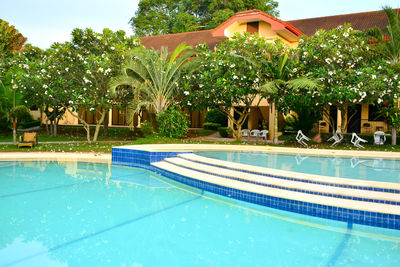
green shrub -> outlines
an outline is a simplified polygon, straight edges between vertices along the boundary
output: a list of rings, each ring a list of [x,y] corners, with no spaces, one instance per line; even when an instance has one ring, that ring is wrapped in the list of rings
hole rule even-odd
[[[232,128],[228,127],[218,127],[218,131],[220,135],[220,136],[225,138],[230,136],[234,133],[233,132]]]
[[[159,128],[160,132],[163,136],[175,138],[180,138],[187,133],[188,129],[188,123],[187,116],[182,110],[178,109],[174,106],[171,107],[158,115],[157,120],[159,124]]]
[[[39,126],[40,126],[40,121],[38,120],[30,120],[32,121],[27,121],[20,124],[20,127],[23,129]]]
[[[212,123],[217,123],[221,125],[222,126],[227,126],[227,117],[218,109],[212,109],[208,111],[207,112],[205,116],[205,122]]]
[[[154,133],[154,130],[151,122],[149,121],[145,121],[139,126],[141,126],[140,129],[144,137],[151,135]]]
[[[221,124],[217,123],[207,122],[208,123],[204,123],[203,126],[204,129],[214,130],[216,131],[220,126],[221,128]]]

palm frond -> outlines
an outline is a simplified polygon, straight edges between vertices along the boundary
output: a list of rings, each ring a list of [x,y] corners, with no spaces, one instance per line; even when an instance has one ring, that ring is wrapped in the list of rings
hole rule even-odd
[[[318,81],[319,80],[310,79],[305,77],[301,77],[301,78],[294,79],[287,82],[287,85],[288,87],[296,90],[301,89],[306,89],[313,90],[317,89],[321,86]]]

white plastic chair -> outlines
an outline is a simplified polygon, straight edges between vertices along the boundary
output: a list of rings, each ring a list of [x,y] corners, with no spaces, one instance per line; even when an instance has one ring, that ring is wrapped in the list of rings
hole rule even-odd
[[[334,141],[331,146],[332,146],[332,147],[337,145],[343,140],[343,136],[340,131],[341,130],[337,130],[332,137],[327,140],[328,141]]]
[[[262,140],[263,138],[265,143],[266,142],[268,133],[270,131],[266,130],[261,130],[259,134],[259,136]]]
[[[355,146],[359,148],[365,148],[359,143],[362,142],[367,143],[367,141],[359,137],[356,133],[352,133],[351,143]]]
[[[376,131],[374,134],[374,144],[379,145],[384,145],[385,141],[386,141],[386,137],[384,132],[382,131]]]
[[[260,132],[260,130],[256,129],[252,130],[251,129],[250,136],[252,137],[256,137],[256,141],[258,141],[258,137]]]
[[[307,142],[306,144],[305,141],[310,141],[310,138],[309,138],[303,134],[301,130],[299,130],[297,134],[296,139],[298,143],[304,146],[308,146]]]
[[[250,134],[250,130],[246,129],[242,129],[244,130],[241,130],[241,133],[242,137],[247,137],[249,140]]]

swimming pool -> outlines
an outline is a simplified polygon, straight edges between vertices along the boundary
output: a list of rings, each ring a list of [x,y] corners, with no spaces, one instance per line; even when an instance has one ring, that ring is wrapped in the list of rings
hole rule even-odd
[[[0,266],[200,266],[270,266],[339,265],[366,266],[396,266],[400,261],[400,231],[350,224],[276,210],[226,198],[181,185],[154,173],[141,169],[103,164],[72,162],[0,162],[0,230]]]
[[[380,181],[398,183],[400,182],[400,160],[381,159],[334,157],[297,155],[270,153],[244,152],[205,151],[196,152],[197,155],[211,158],[263,167],[297,172],[336,177],[366,180]]]

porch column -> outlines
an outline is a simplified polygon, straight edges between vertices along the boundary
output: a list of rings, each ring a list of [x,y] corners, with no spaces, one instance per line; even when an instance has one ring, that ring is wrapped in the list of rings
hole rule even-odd
[[[337,129],[341,130],[342,125],[343,121],[342,123],[341,111],[338,109],[337,110],[337,122],[336,129],[333,130],[334,133]]]
[[[112,114],[113,110],[111,108],[108,113],[108,125],[111,126],[112,126]]]
[[[269,116],[268,127],[269,133],[268,140],[273,140],[275,127],[274,127],[275,109],[275,103],[270,103],[269,106]]]

